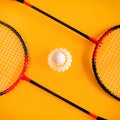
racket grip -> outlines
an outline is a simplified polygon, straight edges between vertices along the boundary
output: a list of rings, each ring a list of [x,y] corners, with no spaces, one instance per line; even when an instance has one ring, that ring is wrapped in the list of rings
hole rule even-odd
[[[97,117],[97,120],[108,120],[106,119],[101,117]]]

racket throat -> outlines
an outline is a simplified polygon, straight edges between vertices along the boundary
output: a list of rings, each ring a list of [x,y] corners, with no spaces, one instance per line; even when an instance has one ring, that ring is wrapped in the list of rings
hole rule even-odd
[[[99,41],[94,38],[90,37],[89,36],[89,40],[97,45],[99,44]]]
[[[29,82],[30,82],[31,79],[24,75],[22,75],[21,79],[26,81]]]

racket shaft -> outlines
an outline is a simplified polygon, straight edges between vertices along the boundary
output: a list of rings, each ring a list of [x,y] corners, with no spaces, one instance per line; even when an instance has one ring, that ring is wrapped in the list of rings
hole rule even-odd
[[[87,39],[89,40],[89,36],[83,33],[71,26],[67,24],[62,21],[51,15],[46,12],[45,12],[42,10],[34,6],[31,6],[32,8],[41,13],[48,17],[61,24],[75,32],[81,35]]]
[[[58,98],[59,99],[60,99],[65,102],[80,110],[94,118],[96,118],[96,120],[107,120],[105,119],[100,117],[95,115],[95,114],[92,113],[88,111],[74,103],[67,99],[59,95],[45,87],[32,80],[29,81],[29,82],[34,85],[38,87],[52,95]]]
[[[40,9],[33,5],[32,5],[29,3],[23,0],[15,0],[22,3],[30,7],[44,15],[59,23],[66,27],[79,34],[85,38],[96,44],[98,43],[98,41],[91,37],[90,37],[84,33],[71,26],[64,22],[60,20],[46,12]]]

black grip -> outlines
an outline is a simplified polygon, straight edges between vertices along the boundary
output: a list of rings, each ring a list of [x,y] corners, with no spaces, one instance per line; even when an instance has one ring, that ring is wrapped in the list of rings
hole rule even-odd
[[[97,120],[108,120],[101,117],[97,117]]]
[[[22,3],[25,1],[23,0],[15,0]]]

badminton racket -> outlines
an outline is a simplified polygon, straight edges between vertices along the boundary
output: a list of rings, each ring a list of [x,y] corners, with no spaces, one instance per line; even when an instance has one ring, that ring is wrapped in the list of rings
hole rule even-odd
[[[26,0],[15,0],[22,3],[45,15],[46,16],[61,24],[75,32],[94,43],[96,45],[94,51],[93,50],[92,66],[94,73],[98,82],[103,89],[112,96],[118,100],[120,100],[120,54],[120,25],[113,27],[103,34],[103,36],[98,40],[89,36],[82,32],[69,25],[53,16],[46,12],[25,1]]]
[[[16,87],[21,80],[24,80],[36,86],[49,93],[67,103],[80,110],[89,115],[97,120],[105,120],[105,119],[98,116],[88,111],[67,99],[59,95],[43,86],[36,82],[26,76],[25,75],[25,74],[28,64],[29,59],[28,52],[27,48],[22,38],[18,32],[12,27],[6,23],[0,21],[0,95],[3,95],[8,93]]]

